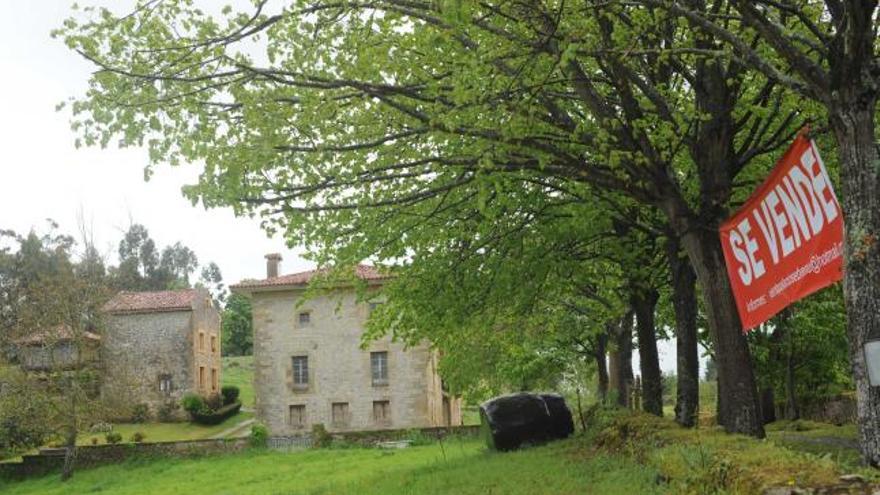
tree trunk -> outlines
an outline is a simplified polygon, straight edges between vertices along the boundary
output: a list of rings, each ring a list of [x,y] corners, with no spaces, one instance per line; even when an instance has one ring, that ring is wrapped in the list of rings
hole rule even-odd
[[[609,380],[610,390],[618,406],[623,407],[629,407],[630,393],[633,381],[632,364],[632,315],[628,314],[617,324],[613,325],[611,330],[614,348],[610,354],[610,361]]]
[[[880,387],[871,387],[868,378],[864,350],[865,341],[880,338],[880,215],[880,152],[875,141],[875,119],[876,94],[871,97],[856,94],[847,98],[852,104],[842,103],[831,110],[831,125],[836,137],[841,168],[842,196],[846,230],[845,249],[844,292],[847,311],[847,329],[849,345],[849,354],[856,391],[860,444],[864,460],[872,466],[880,467]]]
[[[718,375],[718,422],[727,432],[743,434],[763,438],[764,432],[760,416],[756,385],[748,346],[742,331],[742,326],[732,293],[722,252],[717,225],[710,228],[695,221],[682,221],[681,215],[672,214],[671,218],[696,273],[706,304],[706,313],[710,334],[714,343]]]
[[[766,387],[762,389],[760,396],[761,400],[761,413],[763,424],[768,424],[776,421],[775,406],[775,395],[772,387]]]
[[[794,370],[794,359],[792,346],[790,344],[788,350],[786,357],[785,389],[786,395],[786,419],[791,420],[796,420],[800,418],[799,409],[797,402],[796,395]]]
[[[675,421],[682,426],[691,427],[696,425],[699,408],[699,364],[698,353],[696,283],[696,275],[689,261],[681,256],[677,236],[671,235],[667,244],[667,256],[671,274],[675,317],[677,364],[677,393],[675,409]]]
[[[655,308],[660,295],[655,289],[634,289],[630,301],[636,316],[636,325],[640,359],[643,411],[659,416],[663,416],[662,391],[662,379],[657,348],[655,321]]]
[[[597,395],[601,403],[605,404],[607,400],[607,396],[609,385],[609,379],[608,370],[606,362],[607,345],[608,335],[603,333],[596,337],[596,344],[593,350],[597,368]]]

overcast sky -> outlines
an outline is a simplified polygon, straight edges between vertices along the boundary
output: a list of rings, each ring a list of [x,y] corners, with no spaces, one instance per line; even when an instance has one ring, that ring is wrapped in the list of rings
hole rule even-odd
[[[10,228],[22,233],[34,228],[45,229],[47,217],[56,220],[65,232],[75,234],[80,210],[100,248],[115,263],[116,247],[123,231],[133,222],[144,224],[160,247],[180,241],[195,251],[202,263],[214,261],[219,265],[227,284],[246,278],[263,278],[265,271],[264,254],[278,251],[284,254],[282,271],[289,272],[312,268],[310,264],[286,248],[282,238],[268,238],[255,219],[234,217],[230,209],[206,209],[194,206],[181,195],[181,186],[196,181],[198,166],[159,167],[149,182],[143,181],[143,170],[147,163],[147,152],[137,149],[74,149],[74,133],[69,128],[69,113],[55,111],[55,104],[84,93],[91,66],[48,34],[69,15],[70,0],[44,0],[34,1],[0,0],[0,138],[0,228]]]
[[[137,149],[74,149],[74,133],[69,129],[69,113],[55,111],[56,104],[84,93],[91,68],[89,64],[48,34],[69,15],[70,0],[0,0],[0,150],[0,227],[24,233],[33,228],[45,230],[47,218],[55,219],[66,233],[75,234],[81,214],[103,253],[114,263],[117,243],[131,222],[144,224],[158,245],[163,246],[179,241],[193,249],[203,264],[213,260],[219,265],[227,285],[248,278],[262,278],[265,274],[264,253],[281,252],[284,257],[282,272],[291,272],[309,269],[314,266],[297,255],[300,249],[288,250],[282,237],[268,238],[255,219],[235,217],[230,209],[206,209],[194,206],[181,195],[181,186],[195,181],[199,166],[159,167],[149,182],[143,181],[143,170],[147,163],[147,152]],[[667,371],[675,370],[675,351],[673,342],[660,342],[661,368]]]

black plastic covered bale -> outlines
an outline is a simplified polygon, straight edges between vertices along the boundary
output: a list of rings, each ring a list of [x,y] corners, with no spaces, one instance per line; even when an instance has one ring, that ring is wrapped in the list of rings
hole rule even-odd
[[[541,396],[547,406],[550,417],[550,433],[553,439],[561,439],[566,438],[574,433],[574,423],[572,414],[566,403],[564,398],[558,394],[541,394]]]
[[[480,407],[480,411],[483,434],[488,446],[493,449],[503,451],[514,450],[523,445],[544,443],[552,440],[566,438],[573,432],[574,427],[571,413],[561,396],[554,394],[517,393],[498,397],[485,402]]]

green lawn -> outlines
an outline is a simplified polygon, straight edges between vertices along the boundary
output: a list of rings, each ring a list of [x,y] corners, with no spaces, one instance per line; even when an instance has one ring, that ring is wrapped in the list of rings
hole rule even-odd
[[[209,426],[189,422],[169,423],[131,423],[113,424],[113,430],[121,434],[124,442],[130,441],[132,435],[137,431],[145,434],[144,442],[155,442],[181,440],[189,440],[213,438],[222,432],[253,417],[253,413],[245,412],[240,413],[227,419],[221,424]],[[103,433],[96,434],[88,433],[82,433],[76,442],[80,445],[92,445],[92,438],[97,438],[100,445],[106,443]]]
[[[240,388],[240,399],[244,407],[249,408],[254,408],[253,371],[253,356],[242,356],[238,357],[222,357],[222,384],[236,386]]]
[[[620,494],[626,495],[660,493],[655,481],[656,473],[627,460],[602,455],[583,457],[573,440],[513,453],[495,453],[486,451],[482,443],[475,440],[450,440],[441,445],[435,444],[391,451],[372,449],[326,449],[287,453],[254,451],[238,454],[190,459],[142,460],[77,472],[71,481],[62,485],[57,476],[0,485],[0,491],[6,495],[26,494],[111,493],[115,495],[200,493],[221,494],[408,494]]]

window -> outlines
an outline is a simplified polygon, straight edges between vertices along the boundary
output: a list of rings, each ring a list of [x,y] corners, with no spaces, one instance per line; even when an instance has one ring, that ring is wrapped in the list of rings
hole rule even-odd
[[[390,401],[386,400],[379,401],[373,401],[373,418],[374,422],[384,424],[390,423],[391,419],[390,412]]]
[[[212,368],[211,371],[211,378],[212,390],[213,392],[217,392],[218,388],[218,371],[216,368]]]
[[[203,332],[199,332],[199,339],[198,350],[200,351],[204,351],[205,347],[205,336]]]
[[[290,405],[289,408],[289,425],[295,428],[304,428],[306,425],[306,405]]]
[[[306,311],[304,312],[300,312],[298,315],[298,320],[299,326],[308,326],[310,323],[310,312]]]
[[[388,385],[388,367],[387,352],[384,351],[380,352],[371,352],[371,363],[372,385],[377,386]]]
[[[332,403],[332,424],[336,426],[344,426],[348,424],[349,412],[349,404],[345,402],[338,402],[336,403]]]
[[[217,351],[216,340],[217,342],[216,336],[211,336],[210,339],[211,347],[211,351],[212,353],[216,353]]]
[[[206,389],[206,370],[204,366],[200,366],[199,369],[199,387],[202,391]]]
[[[166,396],[171,394],[173,387],[172,378],[170,374],[160,374],[159,377],[159,390]]]
[[[292,359],[293,381],[294,388],[307,388],[309,384],[309,377],[308,356],[294,356]]]

